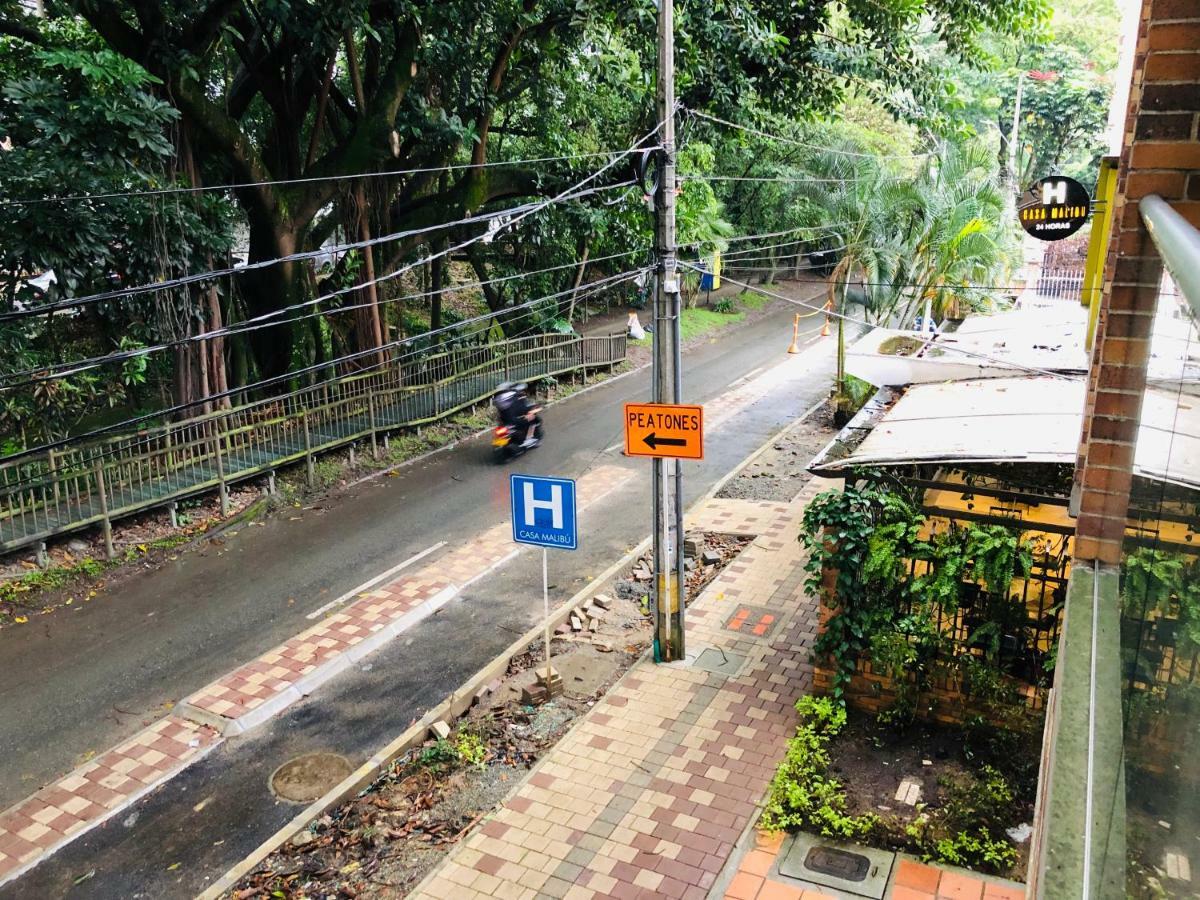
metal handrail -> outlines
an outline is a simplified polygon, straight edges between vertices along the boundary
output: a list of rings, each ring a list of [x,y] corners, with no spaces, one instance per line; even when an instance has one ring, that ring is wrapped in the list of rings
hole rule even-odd
[[[168,424],[58,447],[0,463],[0,551],[11,550],[101,521],[109,539],[112,520],[182,499],[219,488],[224,506],[228,485],[302,459],[308,462],[310,478],[315,454],[369,438],[374,447],[379,434],[435,421],[488,398],[499,381],[526,381],[582,369],[611,366],[626,359],[625,334],[599,336],[537,335],[482,345],[463,345],[402,364],[394,360],[379,370],[333,379],[278,396]]]
[[[1139,204],[1139,210],[1146,228],[1175,284],[1190,306],[1193,317],[1200,320],[1200,232],[1158,195],[1152,194],[1143,198]]]

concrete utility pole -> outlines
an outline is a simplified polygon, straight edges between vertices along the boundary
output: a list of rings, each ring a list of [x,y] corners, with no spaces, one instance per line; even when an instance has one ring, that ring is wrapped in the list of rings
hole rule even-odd
[[[1018,73],[1017,90],[1011,129],[1009,139],[1007,162],[1009,185],[1008,193],[1010,204],[1015,208],[1016,202],[1015,198],[1020,191],[1017,168],[1018,162],[1020,121],[1025,77],[1025,70],[1023,69]]]
[[[654,372],[652,401],[656,403],[680,403],[682,390],[681,377],[680,293],[676,257],[676,174],[673,15],[673,0],[659,0],[657,106],[662,149],[659,181],[655,199],[657,268],[653,341]],[[682,520],[682,473],[679,459],[654,459],[653,464],[654,523],[655,659],[661,662],[684,659],[684,566]]]

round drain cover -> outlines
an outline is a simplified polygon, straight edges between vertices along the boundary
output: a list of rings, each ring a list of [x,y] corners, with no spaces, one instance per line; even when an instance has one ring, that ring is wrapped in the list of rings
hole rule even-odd
[[[353,771],[350,762],[343,756],[331,753],[318,752],[300,756],[283,764],[271,775],[270,786],[274,794],[282,799],[297,802],[310,802],[319,798],[346,778]]]

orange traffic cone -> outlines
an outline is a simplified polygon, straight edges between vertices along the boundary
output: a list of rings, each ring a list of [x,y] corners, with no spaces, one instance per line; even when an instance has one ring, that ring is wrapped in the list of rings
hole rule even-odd
[[[792,341],[787,352],[790,354],[796,354],[800,352],[798,344],[798,330],[800,318],[800,314],[796,314],[794,319],[793,336]]]
[[[828,314],[825,319],[821,334],[823,338],[831,335],[830,327],[830,319]],[[827,301],[825,305],[825,309],[827,313],[831,308],[831,301]]]

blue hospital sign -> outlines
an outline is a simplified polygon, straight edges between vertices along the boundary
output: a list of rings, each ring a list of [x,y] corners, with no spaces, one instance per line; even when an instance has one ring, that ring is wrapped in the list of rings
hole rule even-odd
[[[576,499],[575,481],[568,479],[518,475],[513,474],[510,481],[514,541],[537,546],[573,550],[577,548]]]

